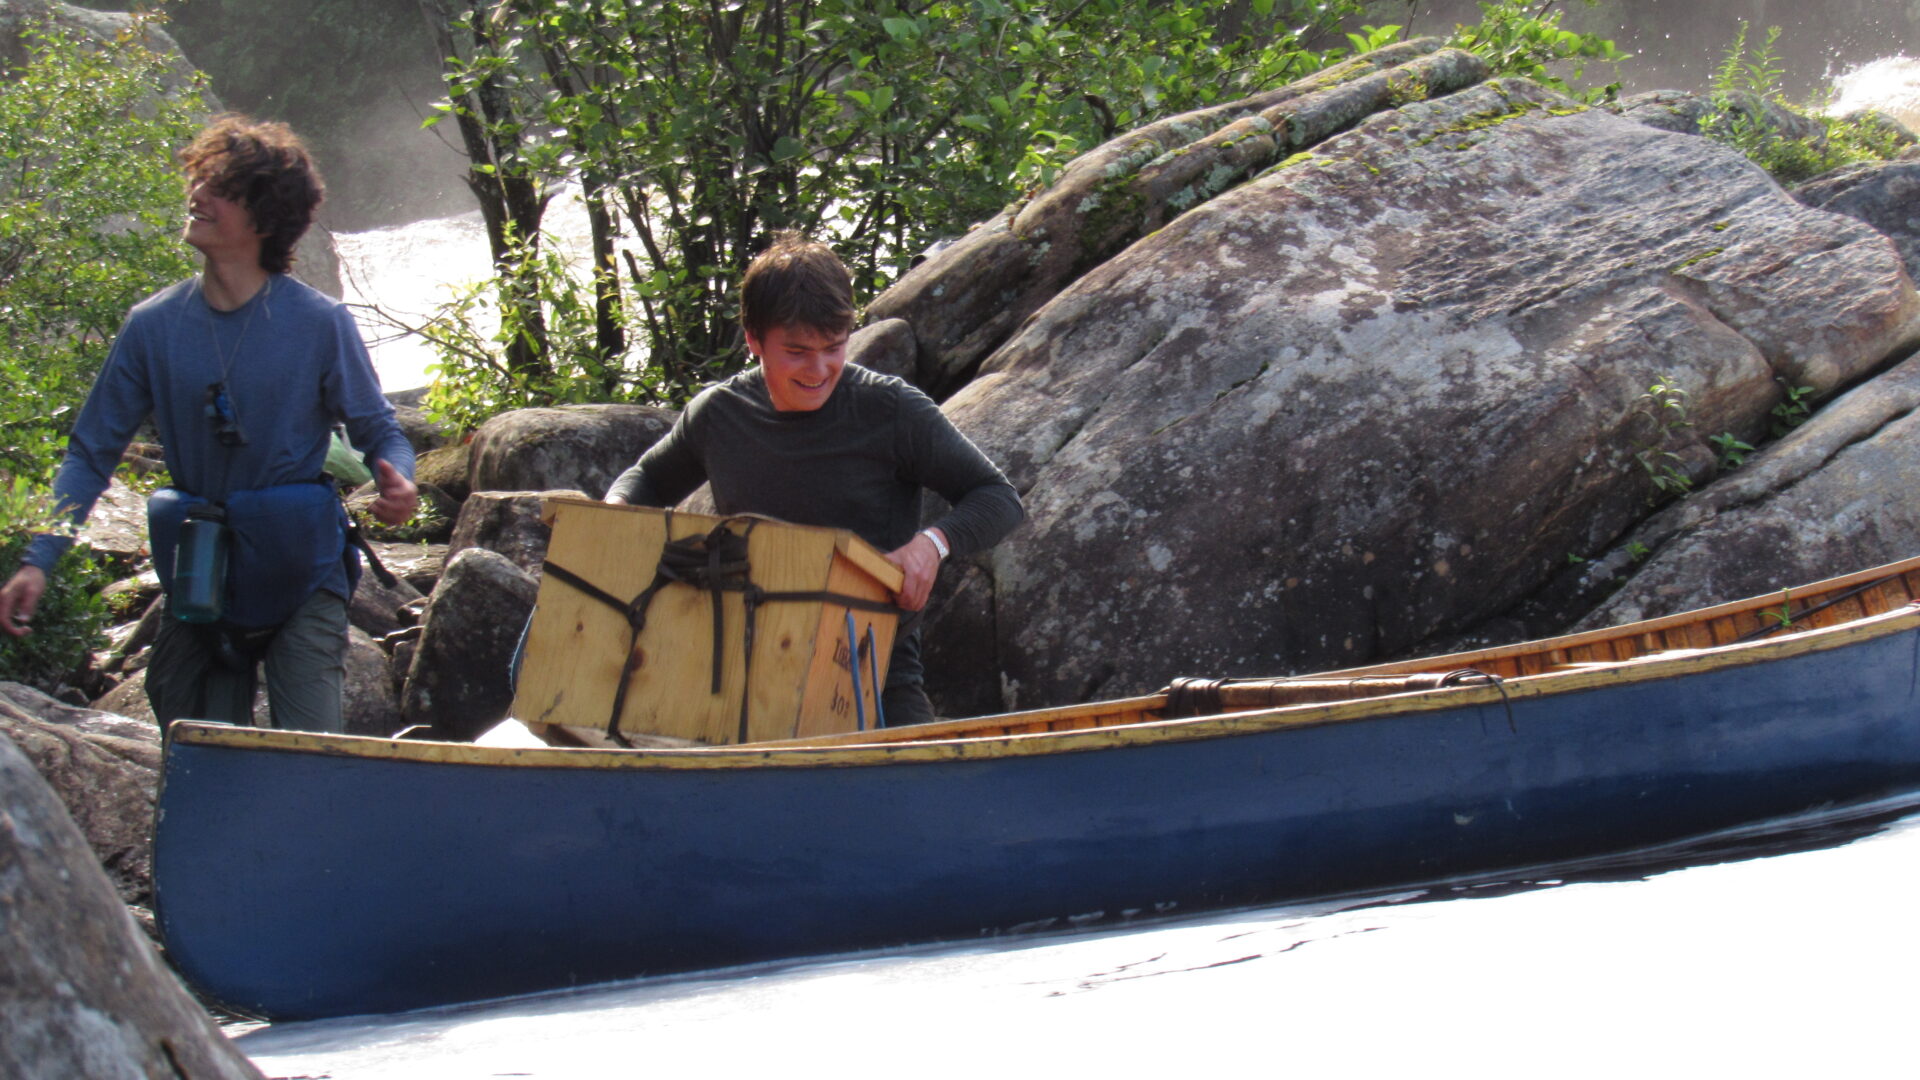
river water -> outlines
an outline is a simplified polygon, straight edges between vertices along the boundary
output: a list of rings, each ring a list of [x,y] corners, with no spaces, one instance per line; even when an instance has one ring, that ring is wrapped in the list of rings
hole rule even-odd
[[[725,1077],[817,1072],[837,1076],[1406,1076],[1452,1071],[1484,1077],[1560,1076],[1912,1077],[1913,972],[1920,969],[1920,795],[1842,815],[1817,815],[1628,859],[1553,867],[1517,878],[1353,901],[1240,910],[1098,932],[1026,936],[656,979],[409,1014],[276,1025],[241,1034],[237,1043],[269,1077],[326,1077],[332,1080],[471,1080],[506,1076],[566,1080],[674,1076]]]

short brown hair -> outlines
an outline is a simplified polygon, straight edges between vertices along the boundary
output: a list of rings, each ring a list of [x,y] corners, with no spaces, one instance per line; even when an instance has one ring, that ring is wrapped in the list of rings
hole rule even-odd
[[[797,231],[777,233],[771,245],[751,262],[743,279],[741,322],[746,331],[758,338],[774,327],[801,326],[832,336],[850,333],[856,318],[850,271],[828,246],[804,239]]]
[[[324,183],[303,142],[287,125],[229,114],[217,118],[177,154],[191,182],[206,182],[215,192],[244,206],[263,239],[259,265],[270,273],[286,272],[293,262],[293,248],[310,225],[325,193]]]

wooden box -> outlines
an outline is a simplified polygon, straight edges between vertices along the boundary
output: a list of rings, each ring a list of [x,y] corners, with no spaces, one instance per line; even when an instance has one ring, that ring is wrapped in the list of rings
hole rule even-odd
[[[553,726],[590,745],[604,745],[623,671],[629,671],[617,726],[623,736],[661,736],[707,744],[731,744],[846,732],[876,726],[876,709],[895,635],[897,612],[889,605],[902,573],[852,532],[753,519],[720,517],[553,497],[542,508],[552,534],[517,686],[513,715],[537,733],[556,735]],[[667,542],[706,535],[724,520],[730,532],[746,537],[749,580],[764,593],[827,593],[885,607],[881,612],[821,599],[767,601],[756,606],[751,663],[746,656],[746,605],[741,591],[722,592],[719,692],[713,691],[713,602],[709,590],[677,581],[663,585],[651,599],[637,639],[623,607],[653,583]],[[849,614],[857,649],[849,651]]]

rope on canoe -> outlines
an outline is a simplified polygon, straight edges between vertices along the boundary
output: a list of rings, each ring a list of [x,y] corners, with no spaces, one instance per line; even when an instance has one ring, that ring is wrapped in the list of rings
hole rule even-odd
[[[1502,699],[1510,732],[1517,735],[1517,725],[1514,718],[1511,700],[1501,677],[1475,668],[1466,668],[1451,672],[1444,676],[1441,682],[1442,687],[1466,686],[1471,681],[1477,681],[1482,685],[1493,685],[1498,691]]]

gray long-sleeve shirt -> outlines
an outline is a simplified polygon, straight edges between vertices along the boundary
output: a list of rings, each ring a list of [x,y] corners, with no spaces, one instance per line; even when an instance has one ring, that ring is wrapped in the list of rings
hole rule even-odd
[[[165,289],[133,307],[77,421],[53,489],[56,497],[82,522],[102,493],[138,425],[151,414],[160,433],[173,486],[214,500],[224,499],[229,492],[313,480],[321,476],[333,422],[343,421],[354,446],[412,476],[415,455],[383,394],[351,312],[340,303],[286,275],[276,275],[238,310],[220,313],[207,304],[194,278]],[[206,412],[208,385],[224,381],[245,446],[223,447]],[[71,541],[45,534],[34,539],[22,561],[48,571]]]
[[[952,509],[935,521],[956,556],[989,549],[1022,520],[1023,512],[1017,492],[993,463],[948,421],[929,397],[902,380],[847,364],[832,395],[818,411],[782,412],[772,406],[761,370],[754,368],[700,393],[681,415],[670,432],[615,481],[608,492],[636,505],[672,506],[708,480],[721,514],[758,513],[794,523],[848,529],[885,552],[901,547],[920,529],[920,491],[926,487],[946,498]]]

